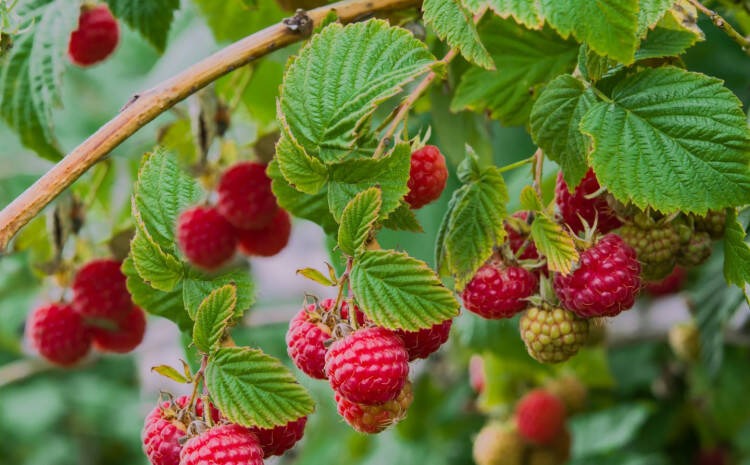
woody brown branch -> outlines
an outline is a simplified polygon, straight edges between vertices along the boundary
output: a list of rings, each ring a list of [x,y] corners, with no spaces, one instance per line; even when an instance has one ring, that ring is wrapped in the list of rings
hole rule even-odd
[[[23,193],[0,212],[0,252],[4,251],[14,235],[58,195],[96,163],[139,129],[176,104],[222,76],[271,52],[304,39],[306,35],[289,23],[281,22],[255,33],[221,50],[170,79],[149,90],[134,96],[116,116],[71,152]],[[314,25],[319,25],[329,12],[335,11],[340,21],[346,23],[358,20],[370,14],[410,8],[420,5],[422,0],[346,0],[306,12]]]

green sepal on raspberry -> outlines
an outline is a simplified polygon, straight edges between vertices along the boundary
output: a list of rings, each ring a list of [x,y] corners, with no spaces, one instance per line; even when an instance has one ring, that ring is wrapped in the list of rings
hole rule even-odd
[[[585,223],[592,227],[596,223],[596,230],[603,234],[607,233],[619,227],[621,223],[616,214],[607,201],[606,196],[602,194],[589,198],[601,191],[601,187],[592,169],[590,168],[575,190],[571,193],[561,171],[558,174],[555,192],[555,200],[564,221],[575,233],[583,232]]]
[[[448,176],[448,173],[444,157],[438,148],[432,145],[427,145],[413,152],[411,157],[410,176],[407,184],[409,191],[404,200],[409,204],[412,209],[418,209],[438,199],[445,187]]]
[[[113,53],[119,42],[119,27],[117,22],[106,5],[102,4],[92,7],[84,6],[79,17],[78,28],[71,33],[68,48],[68,55],[74,64],[81,67],[87,67],[105,60]]]
[[[548,303],[544,302],[540,305],[529,308],[521,318],[519,326],[521,336],[526,346],[528,353],[535,359],[543,363],[560,363],[575,355],[588,340],[589,330],[589,321],[579,317],[571,311],[555,307]]]

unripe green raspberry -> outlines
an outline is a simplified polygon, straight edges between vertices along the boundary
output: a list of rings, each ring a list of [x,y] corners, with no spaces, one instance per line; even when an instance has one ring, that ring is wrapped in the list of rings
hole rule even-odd
[[[524,443],[513,426],[509,424],[491,423],[482,428],[474,442],[473,449],[473,457],[477,465],[522,465],[523,461]]]
[[[699,359],[701,349],[701,345],[699,332],[694,322],[691,321],[678,324],[670,329],[668,336],[670,346],[677,357],[682,360],[688,362],[693,362]]]
[[[703,217],[695,217],[695,230],[700,231],[707,232],[713,240],[719,240],[724,236],[726,215],[726,210],[721,210],[717,211],[710,211]]]
[[[695,267],[701,265],[710,257],[712,250],[711,238],[709,233],[696,231],[692,236],[689,242],[681,247],[677,259],[677,264],[684,267]]]
[[[549,381],[545,386],[547,390],[557,396],[564,403],[567,414],[573,414],[584,410],[588,396],[588,388],[575,376],[571,375],[567,375],[560,378]]]
[[[537,360],[544,363],[560,363],[575,355],[583,344],[587,342],[589,331],[589,324],[587,320],[580,318],[572,312],[543,303],[540,307],[536,306],[530,307],[520,320],[520,330],[521,336],[525,343],[528,353]]]
[[[620,230],[620,234],[625,241],[635,249],[639,260],[642,265],[642,277],[646,280],[659,280],[670,274],[676,263],[677,254],[681,245],[680,235],[671,223],[655,224],[651,227],[642,227],[647,225],[646,220],[627,222]]]

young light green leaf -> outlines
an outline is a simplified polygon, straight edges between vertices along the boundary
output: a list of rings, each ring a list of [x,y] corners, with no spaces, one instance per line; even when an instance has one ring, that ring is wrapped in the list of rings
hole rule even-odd
[[[325,286],[334,286],[337,284],[324,275],[319,271],[315,269],[311,268],[305,268],[297,270],[296,274],[300,274],[306,278]]]
[[[192,382],[189,380],[182,374],[172,367],[167,365],[161,365],[159,366],[152,367],[151,371],[155,372],[176,382],[186,384]]]
[[[199,306],[214,289],[226,285],[233,285],[236,289],[237,298],[234,317],[239,318],[248,310],[255,300],[255,287],[248,270],[238,269],[231,270],[216,276],[210,276],[190,267],[183,283],[183,295],[184,305],[191,318],[195,319]]]
[[[460,0],[425,0],[422,7],[424,21],[432,27],[440,39],[446,41],[452,48],[458,48],[462,55],[469,61],[486,69],[494,69],[494,63],[481,41],[470,13],[460,4]]]
[[[445,288],[432,270],[426,264],[403,253],[390,250],[365,251],[352,269],[350,278],[351,286],[359,304],[369,319],[376,324],[387,328],[414,331],[432,326],[457,315],[459,306],[452,292]]]
[[[520,197],[520,202],[523,208],[526,210],[539,212],[545,209],[539,196],[535,189],[531,186],[526,185],[522,190]]]
[[[386,157],[379,159],[370,158],[349,160],[329,165],[331,177],[328,187],[328,199],[330,211],[339,221],[346,205],[360,192],[375,186],[381,189],[382,204],[380,212],[380,218],[387,217],[399,204],[408,191],[407,183],[409,178],[411,153],[410,145],[404,142],[397,145]]]
[[[237,287],[231,284],[228,284],[215,289],[204,299],[198,308],[195,317],[195,323],[193,333],[193,340],[197,348],[205,354],[212,354],[218,349],[222,338],[227,327],[235,313],[235,308],[237,301]]]
[[[525,125],[532,107],[538,86],[561,74],[573,71],[577,60],[578,46],[573,40],[564,40],[548,27],[538,31],[529,30],[515,23],[512,19],[504,20],[497,17],[493,17],[481,22],[479,29],[481,38],[494,60],[497,70],[489,71],[479,68],[472,68],[464,74],[458,87],[451,105],[451,110],[458,111],[467,108],[476,111],[489,111],[491,116],[500,120],[505,125]]]
[[[116,17],[123,20],[134,29],[140,32],[159,52],[163,52],[165,48],[168,34],[175,12],[180,6],[180,0],[105,0]]]
[[[131,244],[131,254],[134,265],[140,277],[153,288],[166,292],[171,291],[184,278],[184,271],[182,263],[174,256],[162,250],[149,233],[136,207],[136,200],[132,198],[132,210],[136,225],[136,232]]]
[[[559,272],[565,275],[569,274],[578,260],[579,256],[572,239],[568,232],[546,215],[542,214],[537,214],[531,226],[531,237],[540,254],[546,257],[549,270],[555,272]]]
[[[537,0],[463,0],[463,4],[471,11],[476,14],[481,12],[488,7],[497,15],[504,19],[511,17],[517,22],[531,29],[541,29],[544,23],[544,19],[540,10],[540,2]]]
[[[286,124],[286,119],[279,108],[278,116],[282,129],[281,137],[276,145],[276,156],[279,168],[287,181],[299,191],[313,195],[319,192],[326,182],[328,177],[327,168],[321,161],[308,155],[305,150],[296,140]]]
[[[738,221],[735,209],[730,209],[727,215],[726,222],[726,228],[724,240],[724,266],[723,271],[727,283],[736,285],[742,289],[750,282],[750,245],[746,240],[746,231]]]
[[[400,92],[405,84],[439,66],[425,45],[405,29],[390,26],[383,20],[370,20],[345,26],[333,23],[312,38],[288,67],[280,93],[280,113],[285,116],[292,134],[309,155],[327,162],[339,161],[349,157],[356,143],[363,135],[361,130],[379,104]]]
[[[371,231],[378,217],[382,202],[381,192],[379,188],[373,187],[359,193],[347,204],[342,213],[338,236],[338,240],[339,246],[343,252],[350,256],[357,256],[363,249]]]
[[[567,186],[576,187],[588,170],[587,158],[589,139],[580,132],[579,125],[582,117],[597,100],[593,91],[571,75],[560,75],[548,84],[535,103],[530,116],[530,129],[534,141],[549,158],[561,166]]]
[[[611,73],[618,67],[617,61],[608,57],[604,57],[591,50],[586,43],[583,43],[579,49],[578,64],[578,68],[585,79],[592,82],[598,81]]]
[[[397,208],[388,215],[388,217],[381,221],[381,225],[386,228],[397,231],[422,232],[424,231],[417,218],[414,212],[406,203],[402,201]]]
[[[78,2],[67,0],[21,0],[15,6],[13,13],[18,19],[17,27],[22,32],[15,36],[13,45],[4,57],[0,74],[0,113],[5,121],[18,133],[21,143],[42,157],[52,161],[58,161],[62,155],[53,133],[52,124],[52,108],[61,105],[61,94],[62,74],[65,67],[65,56],[63,52],[67,46],[71,32],[75,29],[80,11]]]
[[[206,384],[214,402],[229,421],[248,427],[270,428],[283,425],[314,412],[314,402],[305,389],[299,385],[292,374],[279,360],[253,348],[220,348],[210,359],[206,371]]]
[[[595,104],[581,121],[581,130],[593,138],[593,150],[589,157],[598,179],[618,200],[633,203],[644,210],[648,206],[665,213],[683,211],[705,214],[707,210],[742,205],[750,203],[750,169],[748,154],[750,150],[750,133],[739,100],[717,79],[671,67],[645,70],[620,82],[612,91],[612,101]]]

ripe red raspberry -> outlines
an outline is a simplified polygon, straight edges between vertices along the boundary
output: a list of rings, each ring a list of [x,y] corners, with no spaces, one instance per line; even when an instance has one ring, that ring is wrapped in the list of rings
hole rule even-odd
[[[452,323],[450,319],[441,323],[435,324],[430,328],[422,329],[413,332],[402,330],[398,330],[394,331],[402,340],[409,355],[409,361],[427,357],[439,349],[447,340],[449,336]]]
[[[78,28],[71,33],[68,49],[68,53],[71,60],[77,66],[85,67],[102,61],[109,57],[117,46],[119,39],[119,25],[105,4],[83,9],[79,17]]]
[[[607,234],[588,249],[581,253],[578,268],[568,275],[556,274],[554,278],[554,288],[564,307],[584,318],[607,316],[614,316],[632,307],[641,288],[641,268],[634,249],[623,241],[621,237],[615,234]]]
[[[181,250],[190,262],[205,269],[215,269],[231,258],[235,251],[237,241],[234,228],[213,207],[197,206],[183,212],[178,219],[177,232],[177,239]]]
[[[136,348],[141,342],[143,338],[146,326],[146,320],[144,312],[138,307],[133,306],[128,314],[113,322],[118,329],[92,328],[94,348],[104,352],[127,353]]]
[[[543,389],[535,389],[526,394],[517,404],[515,417],[520,435],[530,442],[537,444],[548,444],[555,440],[564,430],[565,412],[565,407],[559,398]]]
[[[51,303],[38,308],[32,312],[26,325],[27,336],[36,350],[44,357],[51,362],[63,366],[69,366],[75,364],[86,356],[90,350],[92,337],[91,332],[85,325],[82,317],[70,305],[59,303]]]
[[[72,303],[73,308],[85,318],[116,320],[129,313],[133,305],[130,294],[126,286],[126,278],[120,269],[121,265],[118,261],[107,259],[100,259],[89,262],[78,271],[72,283],[74,295]]]
[[[290,236],[291,228],[291,222],[289,214],[284,210],[279,208],[272,221],[266,226],[260,229],[254,230],[236,230],[239,250],[246,255],[251,255],[269,257],[278,254],[287,244]]]
[[[445,187],[448,175],[444,157],[436,146],[428,145],[412,153],[411,161],[410,174],[408,185],[409,191],[405,199],[412,209],[417,209],[438,199]]]
[[[413,394],[411,382],[407,381],[396,399],[379,405],[364,405],[350,402],[339,393],[335,391],[335,400],[337,404],[337,411],[353,429],[361,433],[374,434],[382,432],[390,426],[400,421],[406,417],[407,411],[413,400]]]
[[[575,355],[589,338],[589,320],[580,318],[573,312],[560,308],[556,308],[544,302],[540,307],[535,306],[530,308],[522,317],[519,324],[520,333],[530,356],[542,363],[560,363]]]
[[[525,243],[524,251],[517,258],[520,260],[534,260],[540,258],[536,247],[533,241],[527,240],[529,237],[529,232],[524,233],[524,232],[514,228],[510,222],[506,221],[504,227],[507,234],[508,242],[513,253],[516,254]],[[511,216],[521,220],[526,221],[529,215],[530,211],[517,211]]]
[[[657,282],[646,282],[644,287],[647,293],[653,296],[662,296],[672,294],[678,292],[682,287],[686,278],[687,274],[684,268],[678,266],[674,268],[671,274],[662,280]]]
[[[476,393],[480,394],[484,391],[486,383],[484,365],[484,361],[481,355],[475,354],[471,356],[469,364],[469,374],[470,384]]]
[[[592,169],[590,169],[572,194],[570,192],[561,172],[558,173],[555,195],[557,204],[564,221],[577,233],[583,231],[582,217],[592,228],[596,219],[597,231],[605,234],[621,226],[621,223],[603,195],[590,199],[585,197],[600,190],[600,186]]]
[[[236,424],[224,424],[212,428],[199,435],[188,440],[184,445],[180,453],[180,465],[263,465],[263,450],[255,435],[251,434],[248,429]]]
[[[218,196],[217,209],[234,227],[242,229],[260,229],[268,225],[274,217],[278,208],[276,200],[271,190],[271,180],[266,174],[266,166],[260,163],[248,162],[242,162],[234,165],[223,174],[219,182],[217,189]]]
[[[528,303],[525,299],[537,291],[538,279],[533,273],[521,267],[502,267],[492,264],[486,264],[480,268],[464,290],[462,294],[464,305],[468,310],[488,319],[510,318],[527,307]]]
[[[188,403],[190,398],[186,396],[181,396],[172,403],[168,401],[156,406],[145,419],[141,437],[143,445],[143,450],[152,465],[179,465],[180,461],[181,439],[185,437],[187,428],[190,420],[188,415],[184,415],[181,411]],[[203,417],[203,405],[201,400],[197,399],[195,412],[198,418]],[[220,420],[220,412],[211,404],[211,412],[213,420],[217,422]]]
[[[257,438],[264,452],[264,459],[276,455],[281,455],[285,452],[293,447],[303,436],[307,420],[307,415],[284,425],[268,429],[264,429],[255,427],[249,429]]]
[[[356,331],[332,344],[325,356],[325,370],[332,388],[350,401],[367,405],[381,404],[397,398],[407,380],[409,370],[408,355],[401,339],[385,328],[373,327]]]

